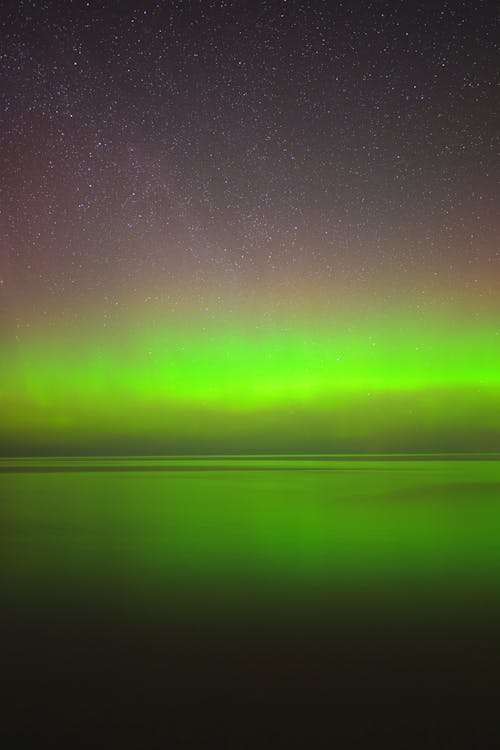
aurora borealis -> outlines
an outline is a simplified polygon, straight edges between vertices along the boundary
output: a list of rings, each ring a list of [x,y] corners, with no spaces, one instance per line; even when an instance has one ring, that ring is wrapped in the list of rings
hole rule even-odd
[[[55,3],[7,3],[2,42],[3,127],[1,277],[0,446],[5,454],[135,454],[308,452],[491,451],[499,449],[500,358],[498,218],[491,150],[495,128],[490,96],[494,78],[491,4],[481,2],[440,9],[426,5],[301,3],[145,3],[133,8],[115,2]]]
[[[92,325],[75,333],[72,327],[63,333],[35,330],[3,350],[2,438],[4,450],[29,448],[31,452],[110,453],[133,452],[136,445],[151,453],[308,452],[492,451],[499,446],[500,368],[499,330],[493,319],[478,326],[464,322],[454,330],[453,320],[429,314],[417,320],[396,315],[353,321],[349,327],[326,319],[312,326],[307,320],[257,326],[249,318],[203,326],[182,319],[153,326],[146,319],[96,335]]]

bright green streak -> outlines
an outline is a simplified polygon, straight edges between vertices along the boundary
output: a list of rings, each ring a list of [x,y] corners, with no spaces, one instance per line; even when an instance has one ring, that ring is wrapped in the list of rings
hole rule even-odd
[[[187,450],[232,449],[231,440],[237,439],[236,448],[253,450],[308,449],[312,442],[314,449],[399,450],[401,438],[404,449],[436,447],[422,436],[439,435],[438,448],[453,449],[455,437],[460,450],[494,450],[498,448],[500,404],[500,335],[495,324],[467,327],[431,320],[409,323],[396,318],[362,326],[287,327],[259,329],[245,325],[192,330],[166,327],[160,331],[138,325],[135,329],[97,335],[74,331],[71,336],[37,334],[30,339],[4,345],[0,375],[0,438],[4,444],[47,446],[63,443],[77,449],[96,441],[110,444],[117,436],[133,445],[133,452],[153,446]],[[419,434],[422,441],[413,445],[414,434]]]

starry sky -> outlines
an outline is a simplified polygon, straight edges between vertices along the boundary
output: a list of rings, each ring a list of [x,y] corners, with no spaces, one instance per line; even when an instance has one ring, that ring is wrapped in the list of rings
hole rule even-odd
[[[3,3],[0,25],[0,341],[4,353],[0,367],[0,445],[3,452],[71,452],[288,451],[481,450],[500,449],[500,265],[495,86],[495,3],[482,0],[459,2],[200,1],[152,2],[18,0]]]

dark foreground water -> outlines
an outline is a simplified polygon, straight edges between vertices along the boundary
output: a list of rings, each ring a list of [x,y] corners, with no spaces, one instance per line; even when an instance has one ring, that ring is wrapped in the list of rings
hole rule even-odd
[[[381,740],[396,747],[458,747],[461,740],[478,747],[496,747],[500,656],[500,462],[491,457],[471,459],[309,457],[130,459],[6,459],[0,462],[0,589],[2,612],[3,678],[8,718],[0,727],[11,748],[42,740],[69,747],[119,743],[141,747],[328,747],[341,736],[342,747],[369,747]]]

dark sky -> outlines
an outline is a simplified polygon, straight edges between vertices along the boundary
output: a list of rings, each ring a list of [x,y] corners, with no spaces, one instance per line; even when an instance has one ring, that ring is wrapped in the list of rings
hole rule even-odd
[[[497,193],[494,164],[495,2],[428,2],[49,2],[23,1],[1,4],[1,280],[7,312],[18,321],[90,302],[102,310],[114,300],[127,307],[135,296],[157,298],[198,283],[222,298],[233,284],[249,287],[286,278],[287,289],[306,283],[340,283],[346,291],[367,280],[375,291],[394,283],[411,291],[436,283],[441,294],[455,295],[478,283],[487,295],[499,274]]]

